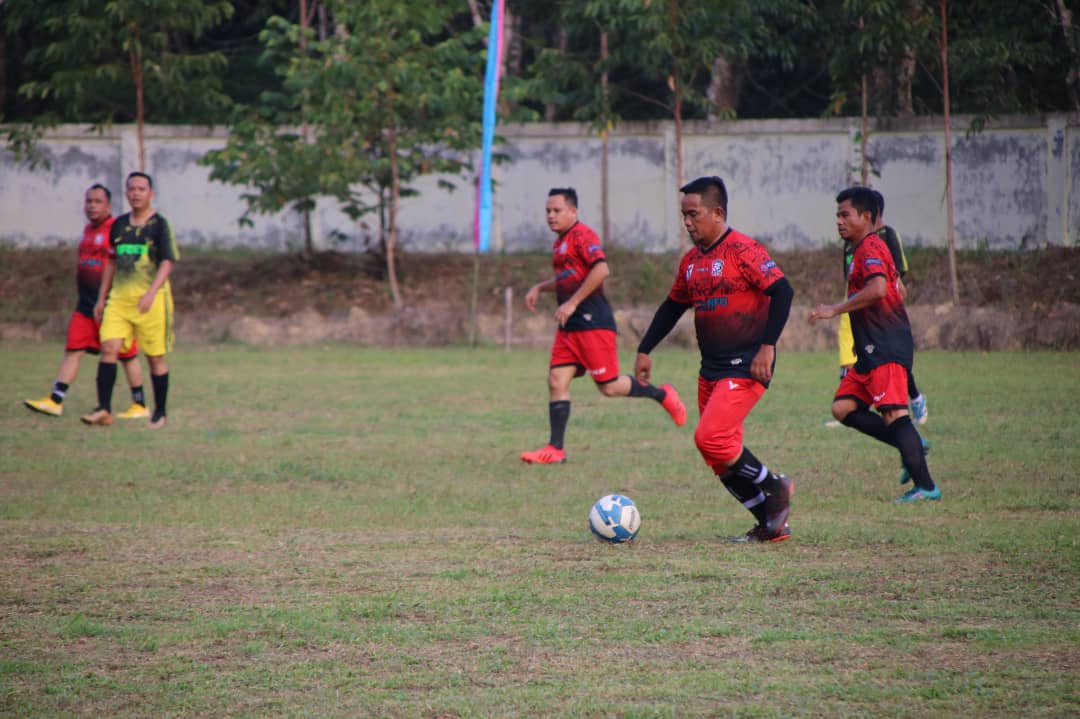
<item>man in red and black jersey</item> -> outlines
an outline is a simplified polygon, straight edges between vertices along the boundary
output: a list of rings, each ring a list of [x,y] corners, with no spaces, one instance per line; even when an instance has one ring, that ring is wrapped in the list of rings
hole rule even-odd
[[[809,314],[810,323],[849,312],[857,359],[853,369],[842,378],[833,400],[832,411],[835,418],[844,424],[899,449],[902,463],[916,486],[899,498],[898,503],[940,499],[941,493],[931,477],[925,458],[922,440],[908,413],[908,374],[913,363],[914,347],[910,326],[900,289],[898,271],[886,243],[873,232],[877,215],[877,200],[872,189],[853,186],[837,195],[837,228],[841,237],[853,244],[854,252],[848,274],[848,299],[836,305],[820,305]],[[872,405],[880,414],[869,411]]]
[[[63,402],[67,391],[76,378],[83,355],[88,352],[100,354],[99,324],[93,316],[109,251],[109,236],[114,219],[111,215],[111,193],[104,185],[94,184],[86,191],[84,199],[84,213],[88,221],[79,244],[76,280],[78,295],[77,305],[69,321],[65,351],[50,395],[41,399],[23,401],[26,407],[42,414],[60,416],[63,410]],[[132,392],[133,405],[117,415],[122,418],[137,418],[150,416],[144,400],[142,369],[136,358],[137,346],[133,343],[119,355]]]
[[[610,397],[648,397],[660,403],[679,427],[685,423],[685,408],[674,387],[669,384],[657,387],[627,375],[619,375],[614,313],[603,292],[603,283],[609,274],[609,268],[598,236],[591,228],[578,221],[578,198],[574,188],[555,188],[550,190],[546,204],[547,225],[556,235],[553,245],[554,277],[531,287],[524,300],[528,309],[535,312],[540,292],[555,292],[558,304],[554,317],[558,324],[552,349],[548,376],[550,437],[549,443],[537,450],[522,452],[521,459],[528,463],[548,464],[565,462],[564,437],[570,414],[570,383],[576,377],[589,373],[603,395]]]
[[[698,381],[699,424],[694,438],[701,455],[731,494],[753,514],[758,524],[735,542],[779,542],[791,537],[788,525],[792,480],[771,471],[743,445],[743,421],[767,389],[775,367],[775,347],[788,318],[794,291],[763,245],[727,225],[727,191],[721,177],[701,177],[682,187],[681,209],[684,225],[695,245],[683,256],[669,296],[659,307],[638,348],[634,371],[639,381],[648,381],[653,366],[649,353],[671,331],[685,311],[693,307],[701,364]]]

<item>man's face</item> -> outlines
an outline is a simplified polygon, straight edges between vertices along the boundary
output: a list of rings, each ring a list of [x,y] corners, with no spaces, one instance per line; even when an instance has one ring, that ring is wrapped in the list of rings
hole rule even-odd
[[[148,208],[153,196],[153,191],[147,178],[138,176],[128,179],[126,187],[126,196],[129,204],[133,210],[142,210]]]
[[[681,203],[681,210],[685,229],[694,243],[701,247],[706,247],[716,241],[722,234],[726,228],[726,216],[724,210],[718,205],[710,207],[704,203],[701,194],[684,194]]]
[[[860,240],[868,234],[871,229],[872,222],[869,210],[861,213],[852,205],[850,200],[843,200],[838,206],[836,215],[838,232],[841,238],[845,240],[855,242]]]
[[[563,195],[554,195],[548,197],[546,204],[546,217],[549,228],[554,232],[561,235],[570,229],[577,221],[577,208],[571,205]]]
[[[88,221],[93,224],[98,224],[104,220],[109,216],[111,209],[111,205],[104,190],[97,188],[86,191],[84,202],[84,213]]]

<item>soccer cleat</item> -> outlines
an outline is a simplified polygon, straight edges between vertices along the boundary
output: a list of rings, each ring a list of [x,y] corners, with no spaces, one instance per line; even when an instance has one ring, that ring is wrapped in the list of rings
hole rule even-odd
[[[149,425],[150,429],[161,429],[167,426],[167,418],[165,414],[160,414],[155,410],[154,415],[150,418]]]
[[[676,426],[683,426],[686,421],[687,414],[685,406],[673,385],[669,384],[665,384],[660,387],[665,391],[665,396],[662,405],[672,418]]]
[[[911,481],[911,477],[907,467],[902,465],[902,471],[898,482],[903,485]],[[922,444],[924,456],[929,454],[931,448],[931,444],[926,438],[919,436]]]
[[[778,536],[787,529],[790,510],[790,502],[793,492],[794,482],[783,474],[776,474],[776,478],[779,485],[779,490],[768,495],[765,500],[766,520],[763,527],[771,535]]]
[[[843,426],[843,425],[839,420],[833,419],[824,421],[824,426],[827,428],[835,428]]]
[[[81,417],[81,421],[85,424],[93,426],[111,426],[113,423],[113,415],[107,410],[99,408],[92,412]]]
[[[911,400],[910,405],[910,410],[914,424],[922,425],[926,423],[928,414],[927,405],[927,401],[924,394],[920,393],[917,397]]]
[[[768,543],[781,542],[790,538],[791,534],[789,526],[786,524],[776,532],[772,532],[763,525],[759,524],[747,532],[746,534],[734,537],[729,540],[734,543]]]
[[[933,489],[929,490],[916,487],[910,490],[896,500],[896,504],[903,504],[921,501],[936,501],[940,500],[942,495],[940,489],[936,485]]]
[[[126,410],[115,415],[117,419],[138,419],[149,418],[150,414],[147,408],[141,404],[133,402],[131,406]]]
[[[520,456],[522,461],[527,463],[546,464],[557,464],[566,462],[566,455],[564,450],[556,448],[549,444],[537,450],[523,452]]]
[[[24,400],[24,405],[36,412],[52,416],[61,416],[63,411],[63,405],[52,400],[51,396],[38,400]]]

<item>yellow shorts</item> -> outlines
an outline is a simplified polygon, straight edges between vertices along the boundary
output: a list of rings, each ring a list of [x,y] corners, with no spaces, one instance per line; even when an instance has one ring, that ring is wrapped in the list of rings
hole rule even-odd
[[[840,316],[840,320],[838,330],[838,351],[839,363],[841,367],[855,365],[857,358],[854,349],[854,341],[850,318],[849,314],[845,313]]]
[[[162,356],[172,350],[174,340],[173,325],[173,304],[170,287],[167,285],[159,290],[149,311],[145,313],[140,312],[137,306],[137,300],[109,298],[105,308],[99,336],[103,342],[114,339],[122,339],[127,347],[134,336],[146,356]]]

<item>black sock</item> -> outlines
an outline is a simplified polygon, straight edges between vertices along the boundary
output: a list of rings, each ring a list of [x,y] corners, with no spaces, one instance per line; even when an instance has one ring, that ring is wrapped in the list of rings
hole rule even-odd
[[[136,387],[131,387],[131,396],[134,403],[145,406],[146,403],[144,393],[143,384]]]
[[[630,382],[630,386],[629,397],[647,397],[653,399],[658,402],[663,402],[666,397],[666,392],[662,389],[651,384],[638,382],[635,377],[627,375]]]
[[[908,396],[910,400],[919,397],[920,393],[917,387],[914,376],[912,371],[908,370],[907,374]]]
[[[554,401],[549,403],[550,436],[550,444],[557,449],[563,449],[564,443],[564,437],[570,414],[571,404],[570,400],[564,400],[560,401]]]
[[[909,416],[905,415],[893,421],[888,428],[893,443],[900,451],[902,462],[907,469],[916,487],[928,490],[934,489],[935,485],[931,477],[926,460],[920,436]]]
[[[117,367],[116,363],[108,363],[103,361],[98,363],[98,370],[96,379],[98,400],[98,408],[111,412],[111,398],[117,374]]]
[[[891,446],[896,446],[885,422],[881,416],[865,407],[859,407],[847,415],[842,421],[842,423]]]
[[[721,481],[732,496],[751,512],[759,524],[764,524],[767,518],[764,493],[756,483],[737,472],[733,466],[728,473],[720,477]]]
[[[169,383],[169,373],[167,372],[161,375],[151,375],[151,378],[155,402],[155,408],[152,419],[156,420],[166,416],[166,405]]]
[[[744,447],[742,452],[734,464],[730,467],[730,471],[750,480],[756,486],[767,494],[773,494],[783,489],[778,477],[765,466],[750,450]]]
[[[54,382],[51,397],[52,401],[58,404],[62,404],[67,390],[69,388],[69,384],[63,383],[58,380]]]

